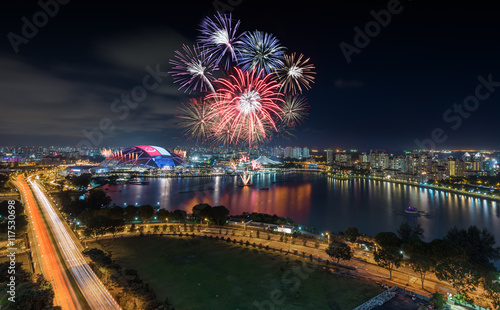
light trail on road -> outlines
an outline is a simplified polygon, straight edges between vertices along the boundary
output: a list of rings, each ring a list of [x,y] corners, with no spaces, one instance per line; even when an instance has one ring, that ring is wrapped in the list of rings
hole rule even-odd
[[[54,304],[59,306],[64,310],[71,309],[81,309],[78,299],[65,272],[62,264],[53,245],[37,206],[36,201],[31,192],[28,185],[23,177],[18,176],[17,179],[25,200],[33,228],[33,235],[35,236],[34,245],[39,249],[40,257],[39,268],[41,269],[44,276],[52,285],[55,295]]]
[[[41,208],[46,218],[47,223],[51,230],[58,247],[62,253],[66,263],[67,267],[75,279],[87,302],[92,309],[121,309],[109,292],[87,263],[83,255],[78,248],[60,217],[54,209],[54,207],[48,199],[38,182],[28,179],[32,189],[39,202]]]

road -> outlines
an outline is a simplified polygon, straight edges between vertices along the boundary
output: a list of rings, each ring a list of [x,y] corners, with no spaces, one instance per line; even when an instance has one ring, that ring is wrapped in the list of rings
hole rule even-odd
[[[41,209],[54,237],[56,244],[65,260],[66,266],[74,278],[83,295],[91,309],[121,309],[109,292],[89,266],[86,261],[83,255],[72,238],[71,233],[55,210],[52,204],[44,193],[44,191],[36,179],[38,177],[32,176],[28,178],[28,182],[39,203]]]
[[[55,248],[52,243],[42,217],[37,206],[36,201],[24,177],[18,175],[17,180],[27,206],[34,237],[32,248],[36,248],[39,255],[37,260],[40,265],[35,268],[40,268],[45,278],[51,282],[55,295],[54,304],[60,306],[63,310],[70,309],[82,309],[75,293],[57,253]]]

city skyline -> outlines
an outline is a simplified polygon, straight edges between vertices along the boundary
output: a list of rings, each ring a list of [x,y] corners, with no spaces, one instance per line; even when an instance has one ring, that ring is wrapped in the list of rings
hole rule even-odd
[[[452,9],[446,4],[432,4],[406,2],[380,1],[367,4],[338,2],[332,10],[313,5],[296,6],[243,2],[231,8],[233,16],[242,19],[242,30],[257,29],[275,34],[290,52],[296,51],[310,57],[317,70],[316,81],[305,93],[310,106],[309,117],[294,133],[297,137],[287,141],[274,140],[270,144],[291,145],[308,145],[310,149],[346,146],[362,149],[420,149],[419,144],[430,147],[429,140],[439,149],[473,148],[484,149],[499,149],[495,138],[496,120],[499,111],[495,91],[498,68],[494,56],[500,49],[492,39],[499,26],[492,23],[493,9],[484,4],[464,5],[455,2]],[[119,7],[109,4],[97,5],[91,2],[84,3],[59,4],[58,11],[27,43],[19,44],[17,55],[7,35],[0,50],[3,86],[0,97],[4,104],[0,140],[6,145],[75,145],[86,138],[83,131],[92,134],[103,119],[110,119],[110,133],[95,134],[95,146],[118,145],[128,146],[145,142],[160,145],[189,145],[177,127],[177,105],[189,97],[164,72],[170,71],[169,58],[185,43],[194,43],[200,19],[215,12],[213,2],[200,2],[195,5],[172,3],[167,10],[148,1],[141,8],[126,2]],[[142,83],[148,74],[159,82],[135,108],[131,107],[126,115],[112,110],[112,102]],[[23,16],[29,20],[42,8],[34,1],[29,5],[8,4],[12,12],[1,21],[7,33],[22,34]],[[361,48],[356,26],[363,31],[367,24],[378,20],[380,30]],[[453,104],[466,104],[464,109]]]

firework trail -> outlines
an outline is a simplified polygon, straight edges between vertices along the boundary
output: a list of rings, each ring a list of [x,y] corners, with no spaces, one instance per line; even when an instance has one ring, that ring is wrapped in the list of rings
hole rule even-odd
[[[282,91],[286,93],[289,92],[292,94],[302,93],[302,87],[305,89],[310,89],[311,85],[310,84],[314,83],[314,76],[315,72],[311,70],[315,69],[314,65],[309,63],[309,58],[303,60],[303,54],[300,54],[297,58],[295,52],[290,55],[285,55],[284,66],[276,70],[276,74],[279,81],[282,85]]]
[[[268,74],[275,71],[284,65],[284,57],[285,49],[273,35],[256,30],[253,32],[248,32],[243,35],[241,39],[241,43],[238,47],[238,59],[237,57],[238,65],[245,71],[250,71],[255,70],[258,72],[263,72],[260,74]]]
[[[215,115],[220,117],[215,133],[218,134],[229,126],[231,133],[231,141],[236,143],[240,140],[246,140],[250,145],[258,136],[266,137],[270,127],[276,130],[275,119],[281,119],[282,110],[277,103],[283,104],[282,94],[279,92],[280,84],[273,80],[270,74],[261,77],[261,72],[257,73],[254,69],[250,72],[243,72],[240,68],[235,68],[235,73],[226,78],[222,78],[213,82],[218,87],[217,92],[208,94],[206,99],[213,99],[215,103],[214,106]]]
[[[236,34],[241,21],[234,21],[231,15],[217,13],[212,19],[208,17],[205,18],[200,25],[200,29],[201,34],[198,38],[198,42],[205,47],[207,52],[213,55],[216,60],[217,67],[221,61],[225,58],[224,65],[224,69],[229,69],[231,61],[236,61],[236,55],[235,50],[237,45],[241,43],[239,40],[242,34]]]
[[[213,111],[213,105],[202,98],[191,98],[188,103],[183,103],[181,107],[179,108],[183,114],[176,116],[182,120],[181,125],[184,129],[184,135],[189,137],[197,142],[205,140],[212,135],[214,124],[212,123],[215,118],[211,117]]]
[[[283,122],[286,126],[295,127],[300,124],[305,119],[308,114],[307,110],[309,106],[306,101],[306,99],[302,96],[293,96],[287,95],[282,106],[283,116],[282,118]]]
[[[204,91],[208,90],[215,92],[211,82],[215,79],[213,76],[212,72],[219,69],[216,65],[216,59],[203,48],[197,45],[192,47],[192,48],[186,45],[183,45],[184,54],[180,51],[176,50],[175,59],[171,59],[169,63],[173,65],[172,70],[169,72],[173,77],[175,83],[179,83],[180,85],[179,89],[186,88],[185,92],[189,90],[190,94],[192,90]]]

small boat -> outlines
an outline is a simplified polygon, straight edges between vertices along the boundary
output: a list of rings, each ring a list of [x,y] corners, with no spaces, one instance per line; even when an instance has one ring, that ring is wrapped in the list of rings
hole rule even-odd
[[[414,208],[415,207],[407,206],[409,207],[405,208],[405,213],[410,214],[419,214],[418,209]]]
[[[126,183],[133,185],[145,185],[149,184],[149,181],[144,181],[137,178],[133,178],[135,179],[131,179]]]
[[[267,187],[263,187],[265,188],[261,188],[258,190],[269,190],[269,188]]]
[[[251,183],[247,183],[249,184],[238,184],[239,187],[253,186],[253,184]]]

